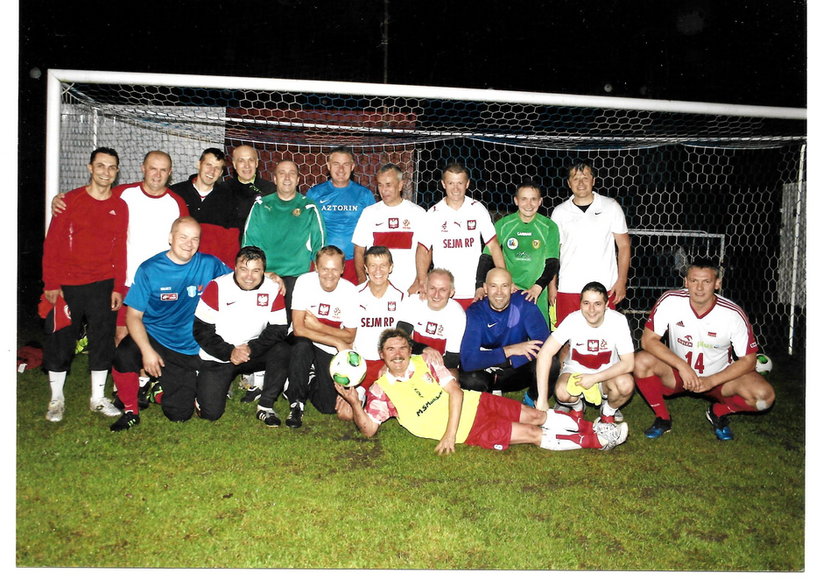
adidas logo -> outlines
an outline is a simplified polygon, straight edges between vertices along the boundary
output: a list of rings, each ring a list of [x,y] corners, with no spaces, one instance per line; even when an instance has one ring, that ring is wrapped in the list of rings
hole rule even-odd
[[[684,323],[682,321],[678,321],[680,322],[677,322],[676,326],[683,327],[685,327]]]
[[[111,215],[116,215],[116,212],[114,210],[110,210],[109,213]]]

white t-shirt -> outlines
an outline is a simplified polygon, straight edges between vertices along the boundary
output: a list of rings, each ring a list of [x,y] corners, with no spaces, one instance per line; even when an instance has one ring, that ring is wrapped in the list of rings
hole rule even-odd
[[[353,244],[367,249],[372,246],[384,246],[390,250],[393,260],[393,269],[390,278],[397,288],[404,292],[416,281],[416,264],[415,259],[419,234],[426,222],[425,209],[405,199],[395,206],[388,206],[381,201],[364,209],[357,223],[352,239]]]
[[[382,297],[378,298],[374,296],[367,282],[358,286],[357,299],[358,303],[357,312],[357,329],[353,347],[367,360],[380,360],[378,346],[380,334],[386,329],[397,327],[397,323],[404,297],[404,293],[390,284]]]
[[[119,196],[126,202],[129,210],[129,217],[127,243],[127,268],[125,286],[132,286],[137,269],[141,263],[158,253],[169,249],[169,236],[173,222],[189,212],[182,198],[169,191],[160,196],[151,196],[142,189],[142,183],[126,185]]]
[[[551,219],[558,225],[560,237],[560,264],[558,280],[558,292],[579,294],[586,284],[593,281],[599,281],[608,291],[615,283],[618,275],[614,234],[623,234],[628,232],[624,214],[621,207],[614,199],[595,193],[593,200],[585,213],[573,203],[573,197],[557,206],[551,214]]]
[[[445,198],[433,206],[426,212],[426,225],[419,238],[419,242],[431,251],[434,268],[443,268],[451,271],[455,279],[455,299],[470,299],[474,297],[477,266],[485,244],[496,238],[496,233],[488,211],[482,203],[467,196],[460,208],[456,211],[447,205]]]
[[[459,353],[466,326],[466,317],[463,308],[451,298],[444,308],[436,311],[429,308],[427,302],[415,295],[408,298],[401,309],[400,320],[411,324],[414,328],[412,339],[436,350],[442,354],[446,352]]]
[[[698,317],[691,306],[687,289],[668,291],[660,297],[651,311],[645,327],[662,336],[668,331],[668,346],[678,356],[688,362],[698,376],[706,377],[720,372],[733,362],[730,348],[738,358],[757,352],[758,348],[752,328],[747,316],[741,308],[729,300],[721,296],[716,296],[716,302],[708,312]]]
[[[341,278],[333,291],[327,292],[321,287],[318,274],[313,271],[299,276],[295,282],[292,300],[292,311],[298,310],[310,312],[323,324],[340,329],[357,327],[357,313],[358,306],[356,288],[351,282]],[[337,354],[337,349],[330,345],[314,342],[317,347],[332,355]]]
[[[587,374],[599,372],[618,362],[620,357],[634,352],[634,345],[626,317],[619,312],[607,308],[601,325],[595,328],[588,323],[580,310],[570,313],[550,336],[562,345],[569,341],[569,354],[561,369],[561,373],[582,373]]]

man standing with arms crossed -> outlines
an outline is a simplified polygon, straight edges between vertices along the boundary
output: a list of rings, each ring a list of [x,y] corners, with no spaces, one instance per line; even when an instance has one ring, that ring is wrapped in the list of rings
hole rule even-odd
[[[557,282],[550,284],[549,303],[556,306],[556,322],[558,326],[566,316],[580,308],[580,292],[587,283],[596,281],[606,286],[609,296],[609,308],[614,309],[626,296],[626,286],[631,257],[631,246],[624,214],[616,200],[593,192],[595,181],[594,170],[589,162],[580,162],[569,168],[568,183],[573,196],[555,208],[550,218],[558,225],[560,236],[560,264]]]
[[[505,263],[488,210],[481,202],[465,196],[470,183],[468,171],[462,165],[455,163],[448,166],[443,172],[441,181],[446,196],[427,211],[426,225],[420,235],[416,258],[418,285],[420,292],[424,286],[427,274],[431,266],[447,269],[454,275],[455,299],[465,310],[474,301],[483,297],[482,279],[477,283],[478,264],[484,245],[488,247],[495,266],[505,269]]]
[[[343,278],[355,284],[359,283],[355,267],[354,256],[353,234],[358,221],[364,210],[375,203],[374,195],[365,187],[351,180],[352,172],[355,167],[354,155],[348,147],[340,146],[330,152],[327,162],[330,179],[309,189],[305,197],[315,202],[323,218],[327,233],[327,244],[333,245],[342,250],[345,256],[345,262]]]
[[[60,422],[64,414],[64,385],[82,322],[88,322],[89,364],[91,375],[90,409],[113,418],[121,413],[104,394],[106,380],[114,354],[114,337],[116,313],[122,305],[125,289],[126,259],[126,237],[128,222],[128,207],[118,198],[112,197],[112,186],[119,172],[119,156],[112,148],[98,148],[93,151],[87,166],[90,176],[89,185],[65,193],[65,212],[52,217],[44,245],[43,267],[44,297],[55,313],[62,310],[54,306],[62,296],[71,313],[72,324],[46,335],[44,349],[44,367],[48,372],[51,396],[46,417],[51,422]]]

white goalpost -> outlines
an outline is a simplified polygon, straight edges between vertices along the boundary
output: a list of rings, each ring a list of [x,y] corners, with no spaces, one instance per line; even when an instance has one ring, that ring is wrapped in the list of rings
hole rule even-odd
[[[682,266],[695,254],[708,254],[724,261],[724,293],[747,310],[765,352],[794,352],[805,345],[806,278],[805,261],[806,109],[471,89],[325,81],[63,70],[48,71],[46,190],[51,195],[85,183],[87,155],[98,146],[114,147],[121,156],[120,183],[140,181],[140,163],[147,150],[160,149],[172,155],[175,182],[189,176],[203,148],[218,146],[228,154],[239,144],[252,144],[260,153],[260,172],[269,180],[274,163],[286,157],[296,161],[301,173],[300,192],[325,179],[325,154],[331,146],[349,145],[357,156],[356,180],[375,191],[374,174],[383,163],[397,163],[409,179],[403,195],[426,208],[440,199],[439,172],[449,161],[460,160],[471,172],[471,196],[484,202],[495,219],[514,210],[513,192],[520,182],[533,179],[543,187],[545,215],[570,195],[564,180],[568,166],[581,159],[591,161],[597,175],[595,190],[618,200],[624,208],[632,237],[633,258],[628,297],[622,308],[638,332],[653,301],[666,289],[682,286]]]

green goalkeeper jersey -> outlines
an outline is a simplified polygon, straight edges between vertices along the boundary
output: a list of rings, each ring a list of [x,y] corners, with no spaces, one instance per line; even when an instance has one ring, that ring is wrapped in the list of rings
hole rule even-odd
[[[541,214],[536,214],[528,224],[520,218],[519,213],[515,212],[500,219],[495,224],[495,231],[502,250],[506,268],[511,273],[514,284],[521,289],[529,289],[544,272],[546,259],[559,258],[559,229],[553,220]],[[538,306],[548,322],[547,286],[538,298]],[[487,247],[485,253],[490,254]]]

